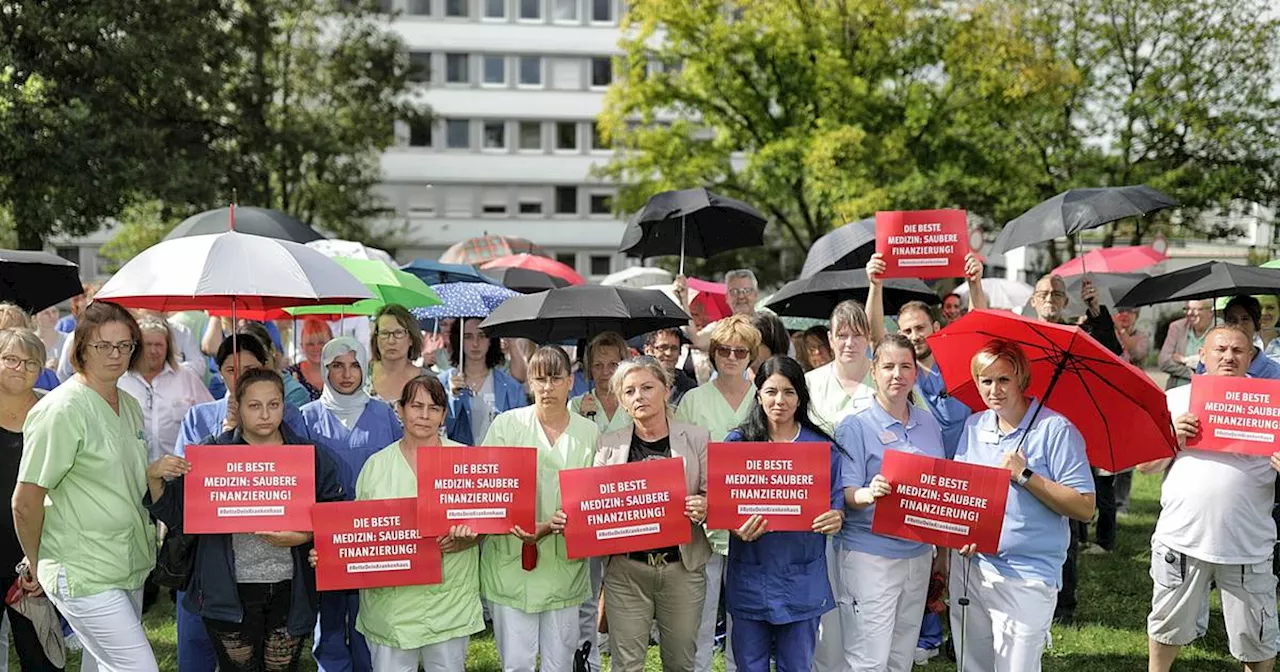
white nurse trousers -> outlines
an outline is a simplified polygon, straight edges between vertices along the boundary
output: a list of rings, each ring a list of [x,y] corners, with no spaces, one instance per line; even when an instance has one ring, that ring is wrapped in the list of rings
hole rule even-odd
[[[400,649],[368,642],[371,655],[373,672],[418,672],[420,662],[424,672],[464,672],[469,642],[469,635],[455,638],[414,649]]]
[[[1040,672],[1043,652],[1050,641],[1050,627],[1057,599],[1057,590],[1043,581],[1005,577],[989,570],[984,571],[976,560],[967,563],[958,553],[952,553],[949,585],[951,630],[956,643],[957,654],[963,656],[960,672]],[[964,594],[965,564],[969,565],[968,588],[969,606],[962,608],[958,601]],[[962,618],[967,610],[967,625],[962,625]],[[965,636],[961,639],[962,628]]]
[[[579,638],[579,605],[538,613],[532,613],[491,602],[495,642],[505,672],[534,672],[535,668],[545,672],[572,672],[575,648]],[[541,654],[541,666],[536,665]]]

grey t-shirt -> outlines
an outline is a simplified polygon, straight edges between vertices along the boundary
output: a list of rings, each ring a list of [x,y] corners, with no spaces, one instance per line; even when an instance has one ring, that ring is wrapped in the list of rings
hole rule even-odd
[[[232,534],[235,571],[237,583],[275,583],[291,579],[293,575],[293,562],[292,549],[274,546],[254,534]]]

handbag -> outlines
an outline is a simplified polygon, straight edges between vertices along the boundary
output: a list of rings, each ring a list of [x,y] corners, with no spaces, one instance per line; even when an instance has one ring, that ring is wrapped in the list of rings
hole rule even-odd
[[[152,574],[154,582],[161,587],[177,590],[186,590],[194,571],[195,559],[198,536],[170,530],[158,550],[156,564]]]

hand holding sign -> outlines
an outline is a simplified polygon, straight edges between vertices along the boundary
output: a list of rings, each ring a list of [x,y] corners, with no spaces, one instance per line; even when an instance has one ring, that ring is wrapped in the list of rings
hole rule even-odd
[[[732,532],[744,542],[753,542],[765,534],[767,530],[768,521],[758,514],[754,514],[749,517],[743,525]]]
[[[922,279],[956,277],[964,273],[969,246],[966,213],[962,210],[927,210],[921,211],[876,212],[876,252],[883,253],[886,267],[883,273],[884,278],[917,277]]]
[[[1174,419],[1175,433],[1179,443],[1184,445],[1190,440],[1196,439],[1199,435],[1199,422],[1196,416],[1192,413],[1185,413]]]
[[[158,459],[147,468],[147,477],[151,480],[169,480],[183,476],[191,470],[191,464],[183,458],[171,455],[167,455]]]
[[[865,270],[870,284],[876,286],[882,285],[883,280],[883,275],[886,269],[886,264],[884,260],[884,254],[880,252],[875,252],[870,258],[865,267]]]
[[[685,514],[694,524],[701,524],[705,521],[707,508],[706,498],[701,495],[692,495],[685,498],[686,503]]]
[[[1200,450],[1216,451],[1269,457],[1280,448],[1280,381],[1228,376],[1194,376],[1191,385],[1189,412],[1195,416],[1194,428],[1198,430],[1195,434],[1187,433],[1187,446]],[[1178,437],[1182,439],[1184,431],[1178,431]]]
[[[468,525],[456,525],[451,528],[448,534],[437,539],[442,553],[452,553],[461,551],[471,547],[477,542],[478,536]]]
[[[812,531],[819,534],[828,535],[834,534],[842,528],[844,520],[843,511],[833,509],[823,513],[813,520]]]

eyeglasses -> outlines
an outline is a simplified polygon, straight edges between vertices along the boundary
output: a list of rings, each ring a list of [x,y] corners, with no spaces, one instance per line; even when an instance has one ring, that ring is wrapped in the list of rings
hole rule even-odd
[[[1043,301],[1050,298],[1055,299],[1066,299],[1068,295],[1064,292],[1055,290],[1053,291],[1037,291],[1033,293],[1033,298]]]
[[[27,373],[34,373],[38,372],[43,368],[40,362],[32,359],[25,359],[10,355],[0,356],[0,365],[7,369],[14,370],[24,369]]]
[[[542,387],[552,387],[566,381],[568,377],[563,375],[558,376],[539,376],[529,378],[529,383],[531,387],[535,386]]]
[[[757,292],[757,290],[750,288],[733,288],[726,291],[728,295],[736,297],[747,297]]]
[[[409,332],[402,328],[383,331],[379,331],[378,334],[379,339],[383,341],[398,341],[406,338],[409,336]]]
[[[651,345],[649,348],[655,352],[667,354],[679,352],[681,346],[677,344],[673,345],[669,344],[667,345]]]
[[[103,341],[92,343],[88,346],[92,348],[101,356],[108,356],[113,352],[125,355],[131,355],[136,348],[136,343],[133,341],[125,341],[113,344]]]
[[[730,359],[745,359],[749,357],[750,353],[748,348],[724,346],[718,346],[716,349],[716,354],[722,357]]]

